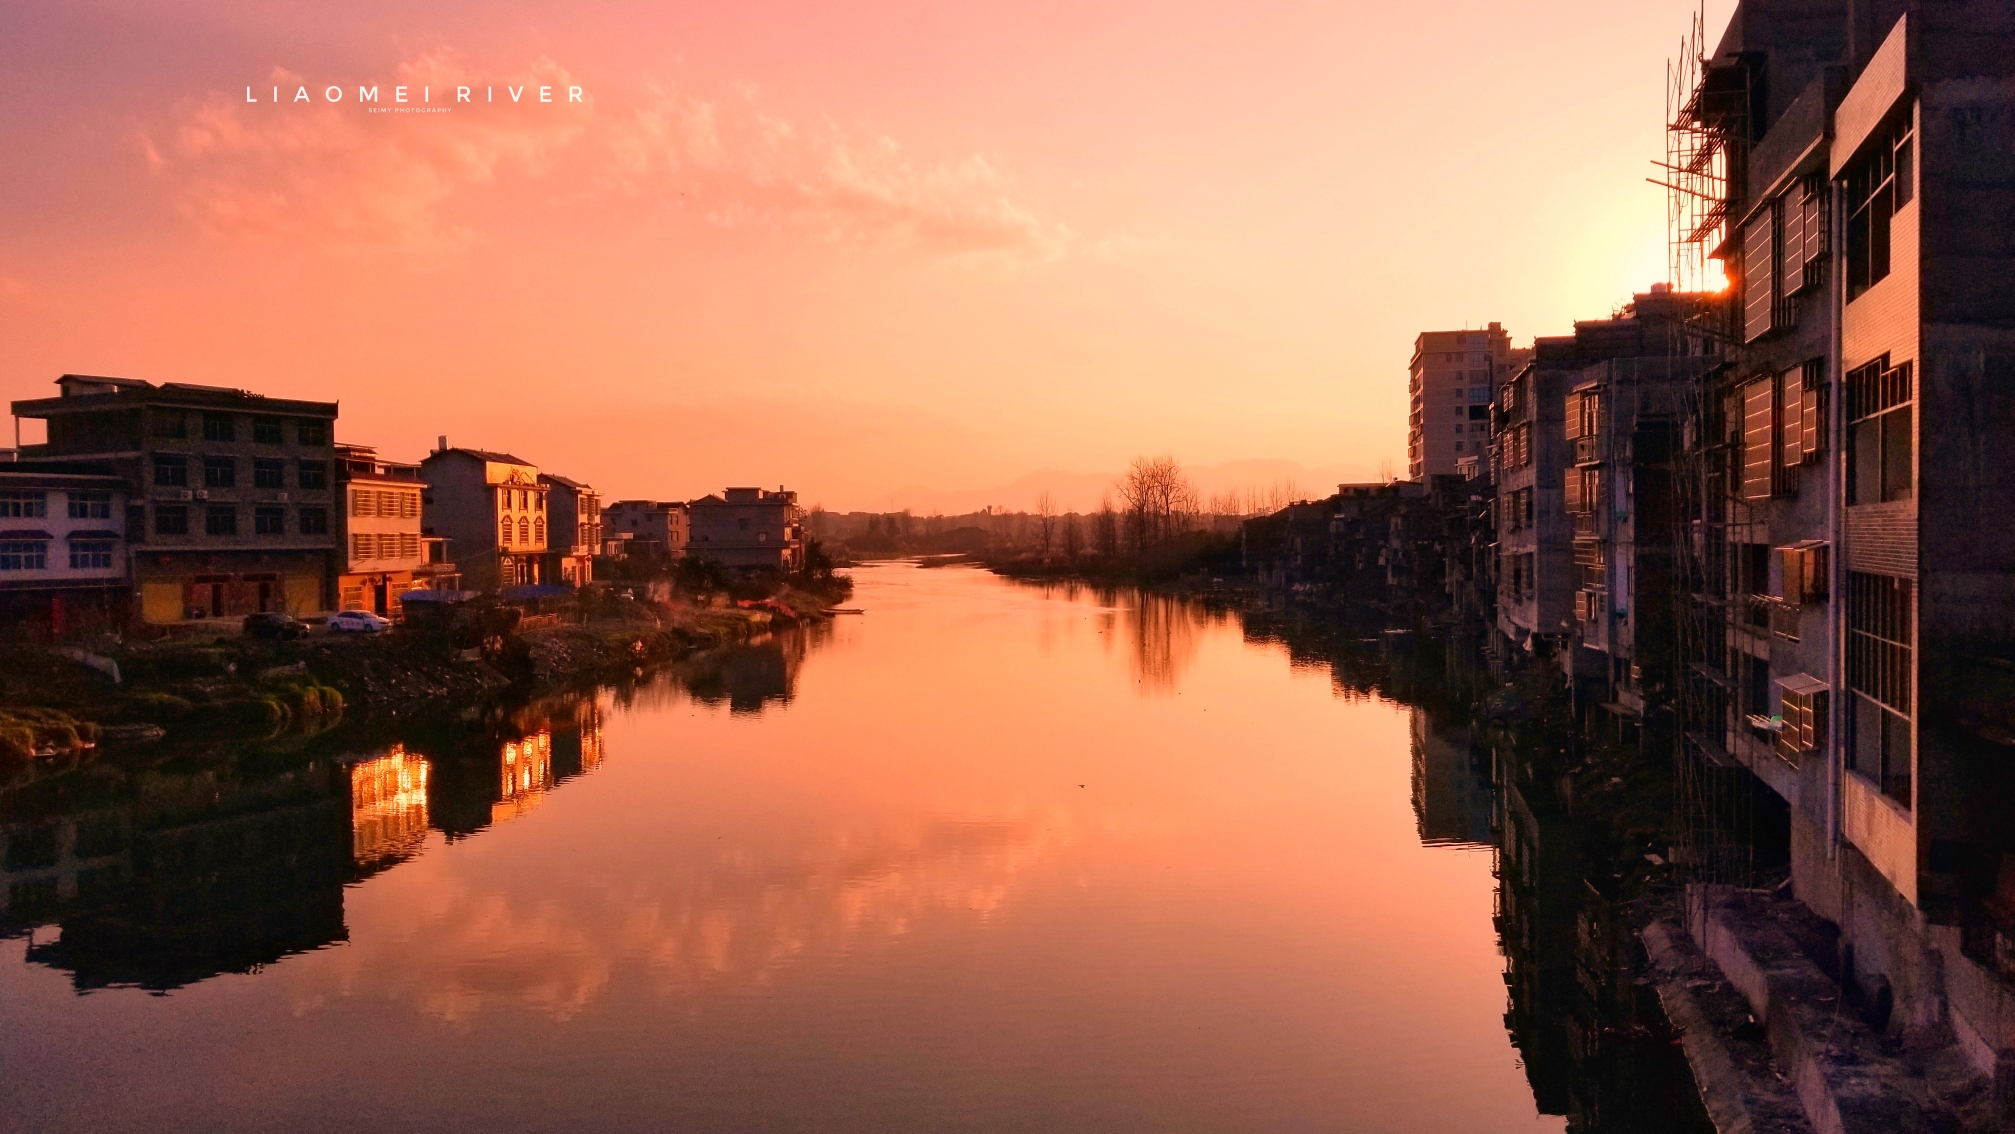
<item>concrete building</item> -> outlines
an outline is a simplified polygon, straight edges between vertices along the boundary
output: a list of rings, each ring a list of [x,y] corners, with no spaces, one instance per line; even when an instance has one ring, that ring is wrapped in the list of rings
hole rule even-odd
[[[423,570],[428,563],[422,528],[423,488],[419,464],[384,460],[370,446],[338,444],[336,454],[339,500],[339,541],[343,566],[337,580],[337,607],[344,610],[368,610],[386,617],[400,617],[400,594],[427,585]]]
[[[1725,179],[1681,174],[1680,194],[1702,190],[1726,225],[1699,229],[1735,285],[1717,332],[1733,345],[1702,387],[1688,455],[1696,471],[1687,572],[1696,597],[1683,630],[1681,724],[1697,782],[1739,774],[1783,813],[1782,834],[1743,849],[1755,859],[1788,859],[1793,895],[1839,930],[1841,984],[1863,1000],[1869,1025],[1921,1051],[1956,1049],[2000,1095],[2000,1114],[2015,1113],[2006,1078],[2015,1061],[2015,832],[2004,818],[2015,788],[2005,755],[2015,728],[2015,497],[2015,398],[2015,163],[2015,7],[1987,0],[1743,0],[1685,100],[1680,130],[1700,147],[1668,165],[1726,172]],[[1729,827],[1710,802],[1681,794],[1691,828],[1721,839]]]
[[[541,482],[536,466],[509,454],[462,448],[449,448],[442,436],[439,447],[420,463],[424,484],[423,533],[447,540],[446,552],[458,568],[464,588],[490,590],[552,581],[545,576],[544,565],[549,546],[548,490]]]
[[[21,466],[0,462],[0,624],[43,638],[55,638],[74,631],[96,627],[118,628],[126,622],[130,609],[129,554],[125,539],[126,484],[117,476]]]
[[[1509,337],[1498,323],[1491,323],[1486,330],[1419,333],[1409,367],[1410,414],[1408,479],[1425,483],[1430,476],[1456,474],[1458,461],[1488,449],[1490,406],[1495,390],[1509,375],[1512,359]]]
[[[550,529],[548,535],[550,544],[545,571],[545,579],[578,587],[593,581],[593,561],[602,545],[602,511],[598,494],[592,487],[556,474],[542,473],[538,479],[546,492]]]
[[[682,557],[686,553],[690,531],[689,509],[685,503],[644,500],[626,500],[612,503],[602,510],[601,541],[617,557],[650,560],[668,560]]]
[[[331,521],[334,403],[276,399],[236,389],[67,374],[57,380],[59,397],[13,402],[14,416],[46,422],[47,441],[20,449],[18,463],[89,461],[103,466],[127,485],[126,535],[141,619],[157,624],[204,618],[235,618],[254,611],[282,609],[302,615],[327,609],[333,595],[335,528]]]
[[[690,502],[691,535],[686,554],[738,568],[764,568],[787,572],[800,571],[804,564],[805,538],[802,524],[803,516],[796,493],[782,489],[772,492],[756,488],[727,488],[723,496],[709,496]]]

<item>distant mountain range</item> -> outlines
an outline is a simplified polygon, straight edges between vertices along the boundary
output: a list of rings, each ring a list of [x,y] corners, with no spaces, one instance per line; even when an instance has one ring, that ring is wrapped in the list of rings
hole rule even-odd
[[[1031,510],[1042,491],[1050,492],[1059,510],[1086,512],[1097,508],[1101,494],[1111,489],[1121,475],[1120,469],[1100,474],[1041,469],[994,487],[968,490],[910,486],[895,490],[880,499],[840,510],[883,511],[908,509],[917,514],[963,514],[990,506],[1009,512]],[[1294,461],[1275,459],[1246,459],[1211,465],[1185,465],[1185,470],[1204,499],[1232,492],[1255,493],[1282,499],[1319,498],[1334,494],[1337,484],[1378,480],[1378,470],[1370,464],[1333,464],[1310,467]]]

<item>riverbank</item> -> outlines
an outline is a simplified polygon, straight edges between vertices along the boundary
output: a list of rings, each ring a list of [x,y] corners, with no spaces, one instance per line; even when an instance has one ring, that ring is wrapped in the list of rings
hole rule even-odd
[[[468,647],[453,635],[406,627],[371,636],[317,632],[292,641],[260,640],[225,625],[151,642],[106,639],[81,647],[14,646],[0,653],[0,761],[77,753],[99,743],[158,739],[166,732],[313,722],[348,711],[400,716],[419,714],[444,701],[463,703],[593,681],[758,636],[781,624],[829,618],[828,609],[851,592],[843,579],[812,587],[777,586],[760,600],[666,594],[660,601],[625,599],[579,604],[565,613],[540,613]]]

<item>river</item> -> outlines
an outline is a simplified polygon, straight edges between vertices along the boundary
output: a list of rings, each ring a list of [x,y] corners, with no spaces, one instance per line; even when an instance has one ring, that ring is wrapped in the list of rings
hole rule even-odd
[[[5,805],[10,932],[0,947],[0,1128],[12,1130],[1132,1130],[1553,1131],[1575,1100],[1558,1051],[1523,1050],[1512,1034],[1560,1030],[1517,1004],[1522,948],[1497,879],[1502,805],[1477,754],[1429,717],[1227,613],[1155,596],[1015,584],[968,568],[861,567],[854,603],[868,612],[679,665],[623,688],[400,726],[358,726],[81,769],[10,788]]]

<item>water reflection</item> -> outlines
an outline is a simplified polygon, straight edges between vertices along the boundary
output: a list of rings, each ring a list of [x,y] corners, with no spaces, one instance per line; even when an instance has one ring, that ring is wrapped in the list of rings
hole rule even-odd
[[[0,789],[5,927],[34,935],[0,986],[38,1040],[0,1040],[13,1079],[0,1096],[33,1126],[292,1128],[316,1121],[437,1128],[608,1128],[1533,1129],[1535,1108],[1586,1130],[1686,1130],[1666,1067],[1677,1055],[1640,1013],[1617,906],[1589,890],[1570,821],[1516,751],[1498,751],[1476,721],[1472,664],[1432,641],[1124,592],[1010,587],[967,572],[890,570],[866,594],[867,618],[758,638],[610,688],[385,728],[354,722],[312,740],[200,745]],[[37,1101],[25,1086],[85,1063],[118,1067]],[[178,993],[165,1001],[67,992],[126,985]],[[138,1018],[158,1042],[112,1060]]]

